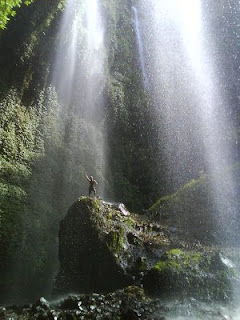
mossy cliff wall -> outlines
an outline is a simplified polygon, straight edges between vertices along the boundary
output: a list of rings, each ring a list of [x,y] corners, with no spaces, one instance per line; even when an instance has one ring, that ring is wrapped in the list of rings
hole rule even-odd
[[[240,190],[239,186],[240,176],[240,166],[237,164],[233,167],[220,171],[218,177],[224,186],[219,186],[215,189],[211,176],[207,175],[202,175],[199,179],[194,179],[189,182],[172,195],[165,196],[158,201],[151,207],[149,211],[153,218],[159,220],[163,225],[167,225],[176,228],[177,231],[184,230],[181,236],[190,239],[194,241],[212,245],[216,244],[224,246],[238,245],[239,241],[239,234],[240,226],[239,222],[240,214],[240,207],[239,198]],[[232,178],[229,178],[234,176],[234,188]]]
[[[64,1],[35,0],[30,6],[20,8],[16,16],[9,23],[7,29],[0,32],[0,108],[1,112],[0,127],[0,252],[1,259],[0,294],[0,301],[32,300],[37,296],[47,294],[51,289],[51,283],[57,264],[57,233],[59,221],[71,203],[82,193],[87,193],[84,175],[89,166],[95,176],[96,172],[95,152],[86,142],[84,137],[95,133],[88,130],[84,119],[75,116],[71,110],[64,116],[69,120],[64,127],[59,111],[59,99],[51,83],[54,59],[57,53],[58,41],[57,33],[59,29],[61,13]],[[117,200],[126,202],[132,208],[139,209],[148,204],[148,195],[151,191],[151,184],[146,182],[152,180],[152,170],[148,162],[149,154],[147,144],[149,137],[143,133],[144,124],[148,116],[148,108],[142,87],[141,74],[137,59],[137,50],[131,10],[131,1],[118,1],[104,0],[101,4],[101,10],[104,18],[106,55],[105,68],[106,80],[104,94],[106,100],[105,109],[106,124],[108,128],[107,155],[109,168],[107,173],[109,195],[115,196]],[[77,139],[71,140],[73,130],[77,130]]]
[[[125,203],[130,208],[134,210],[138,210],[149,206],[149,200],[153,201],[157,199],[157,192],[160,187],[155,189],[156,177],[156,148],[153,137],[156,132],[156,126],[151,116],[151,103],[143,88],[143,80],[141,71],[134,23],[133,6],[137,4],[137,1],[123,0],[125,1],[111,1],[103,0],[102,7],[106,30],[106,45],[108,53],[107,70],[106,101],[106,110],[108,134],[109,154],[109,164],[112,174],[112,184],[116,199]]]
[[[56,28],[55,18],[59,16],[63,1],[37,1],[29,7],[21,8],[15,18],[8,23],[8,28],[0,33],[0,108],[1,112],[0,127],[0,255],[1,262],[0,271],[0,300],[4,302],[20,299],[29,299],[39,292],[48,291],[51,275],[56,266],[56,260],[55,255],[57,226],[55,226],[59,214],[55,196],[50,190],[54,190],[57,177],[56,166],[55,162],[57,158],[49,157],[49,152],[55,152],[59,146],[59,130],[55,113],[57,105],[57,99],[53,90],[47,88],[47,78],[50,69],[51,45]]]

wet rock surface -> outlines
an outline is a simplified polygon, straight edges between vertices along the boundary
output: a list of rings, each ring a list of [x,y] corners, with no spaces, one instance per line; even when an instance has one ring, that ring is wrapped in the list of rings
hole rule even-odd
[[[239,187],[240,175],[239,164],[226,169],[219,173],[218,179],[222,182],[222,186],[218,186],[217,190],[214,191],[212,177],[209,175],[202,175],[197,179],[193,179],[179,189],[173,194],[162,197],[149,209],[149,214],[154,219],[165,226],[169,226],[172,232],[178,233],[179,237],[189,242],[194,241],[199,241],[203,244],[208,245],[218,245],[222,247],[230,247],[239,245],[240,217],[240,191]],[[229,178],[234,176],[236,180],[235,189],[233,193],[232,182]],[[215,204],[221,203],[220,208]]]
[[[215,247],[205,247],[198,243],[183,241],[174,230],[153,222],[143,215],[130,214],[126,216],[118,206],[96,199],[81,197],[69,210],[66,216],[61,222],[59,236],[59,249],[60,271],[56,280],[54,296],[57,296],[71,292],[78,293],[90,293],[95,292],[102,293],[111,292],[132,285],[142,285],[148,295],[156,297],[174,297],[180,294],[184,297],[193,297],[197,299],[227,301],[231,299],[232,289],[231,283],[236,281],[236,268],[226,263],[226,259]]]
[[[79,320],[77,319],[85,320],[89,319],[100,320],[133,320],[137,319],[148,320],[174,320],[178,319],[185,320],[234,320],[239,319],[239,310],[235,305],[227,304],[206,303],[200,300],[194,299],[193,297],[187,298],[178,297],[173,300],[151,299],[145,296],[141,288],[135,286],[131,286],[122,290],[118,290],[114,292],[106,294],[96,294],[74,295],[72,294],[58,300],[50,302],[43,298],[32,305],[4,307],[0,308],[0,320],[25,320],[29,319],[44,320]]]
[[[72,320],[76,319],[129,320],[141,319],[145,320],[200,319],[218,320],[235,318],[225,318],[232,313],[220,306],[215,307],[215,303],[230,304],[234,281],[237,287],[240,282],[237,277],[236,266],[228,256],[235,257],[235,261],[240,261],[239,251],[234,249],[230,256],[230,249],[225,250],[228,255],[223,254],[215,247],[206,247],[197,242],[184,241],[182,237],[177,237],[180,231],[151,221],[146,215],[127,214],[117,205],[106,203],[101,200],[82,197],[70,208],[66,216],[61,223],[59,235],[59,256],[61,267],[55,283],[54,301],[50,302],[43,297],[34,303],[29,305],[0,308],[0,319],[18,320],[33,319]]]
[[[180,295],[183,297],[192,297],[206,301],[231,301],[232,297],[232,284],[236,279],[233,267],[226,264],[223,257],[220,253],[213,252],[209,252],[208,255],[204,253],[193,251],[183,251],[179,249],[173,249],[166,252],[161,259],[144,277],[143,282],[146,292],[151,295],[160,296],[171,297],[173,298]]]
[[[82,292],[86,293],[95,292],[109,292],[136,283],[136,279],[141,278],[141,273],[154,265],[162,254],[162,248],[168,248],[172,240],[169,239],[169,231],[156,224],[152,224],[136,215],[126,214],[127,210],[122,203],[121,206],[107,203],[101,200],[84,197],[81,197],[69,210],[65,218],[61,221],[59,235],[59,251],[60,271],[57,277],[55,287],[55,294],[62,294],[68,292]],[[145,260],[146,264],[139,264],[139,260]]]
[[[63,320],[74,319],[125,320],[143,319],[150,320],[159,320],[164,319],[161,314],[162,308],[160,301],[157,299],[153,300],[146,297],[142,289],[138,287],[132,286],[115,292],[106,294],[100,294],[70,295],[63,299],[51,303],[42,298],[35,305],[28,305],[21,307],[17,307],[13,306],[0,309],[0,316],[2,320],[9,319],[13,320],[17,319],[21,320],[28,319],[44,319]]]

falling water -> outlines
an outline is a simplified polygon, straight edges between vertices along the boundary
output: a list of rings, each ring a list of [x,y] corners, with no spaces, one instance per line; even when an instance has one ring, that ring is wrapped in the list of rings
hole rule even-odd
[[[85,173],[91,174],[101,179],[98,190],[101,195],[103,195],[104,186],[103,179],[105,167],[105,149],[103,109],[104,67],[104,29],[100,13],[99,0],[80,1],[76,0],[68,0],[63,15],[59,35],[59,44],[55,64],[55,70],[53,76],[53,83],[57,91],[61,106],[61,115],[63,130],[69,145],[69,156],[66,165],[76,180],[82,180]],[[78,192],[86,193],[84,185],[74,192]],[[75,173],[76,168],[80,169]]]
[[[59,42],[59,46],[56,59],[53,80],[54,83],[56,83],[56,87],[61,98],[63,103],[68,107],[71,103],[71,98],[73,94],[73,87],[76,67],[77,49],[78,40],[79,28],[81,16],[77,7],[77,2],[74,0],[70,0],[66,2],[66,6],[62,20],[59,35],[60,37]]]
[[[141,29],[138,14],[138,10],[134,7],[132,7],[133,17],[134,24],[135,28],[137,42],[138,48],[139,57],[142,74],[143,80],[143,85],[145,89],[147,89],[149,84],[148,81],[145,64],[144,51],[142,37]]]
[[[159,119],[163,138],[159,148],[164,148],[164,158],[160,161],[165,161],[167,178],[171,184],[170,189],[174,190],[191,178],[197,177],[200,171],[208,174],[211,180],[212,190],[211,195],[215,213],[216,229],[211,231],[216,233],[217,241],[221,239],[222,243],[232,241],[231,237],[232,233],[237,234],[236,218],[239,211],[235,201],[238,197],[236,180],[229,168],[235,162],[234,139],[235,130],[232,124],[230,115],[231,111],[230,98],[225,92],[227,85],[221,72],[216,50],[211,37],[210,22],[208,25],[209,9],[201,0],[145,0],[138,6],[141,13],[144,37],[145,57],[148,57],[146,71],[149,80],[155,107],[155,114]],[[235,244],[239,246],[239,239],[234,238]]]
[[[79,96],[92,95],[91,88],[96,88],[96,82],[98,85],[98,92],[95,92],[95,96],[101,94],[100,81],[102,87],[104,82],[103,68],[104,60],[104,47],[103,45],[104,31],[99,10],[99,5],[97,0],[92,0],[82,3],[76,0],[68,0],[66,6],[62,20],[59,36],[59,47],[55,65],[54,82],[61,97],[66,105],[70,105],[76,96],[76,91],[80,92]],[[96,102],[94,101],[88,101],[84,107],[79,104],[79,108],[86,109]]]
[[[218,221],[222,220],[219,226],[221,235],[225,234],[223,228],[227,225],[227,216],[234,216],[238,209],[228,203],[225,198],[236,198],[234,177],[225,170],[224,181],[222,171],[234,162],[231,142],[226,137],[226,133],[235,134],[232,127],[230,132],[230,122],[227,97],[223,93],[221,89],[224,85],[218,77],[219,70],[211,52],[212,48],[208,33],[207,25],[205,21],[206,15],[202,8],[201,0],[167,1],[150,0],[142,2],[141,9],[142,15],[145,16],[144,33],[145,47],[149,49],[146,56],[150,57],[147,71],[150,75],[152,92],[156,108],[156,113],[161,121],[161,128],[163,136],[163,146],[165,153],[168,176],[174,190],[191,178],[196,177],[201,170],[211,176],[214,196],[213,200],[219,214]]]

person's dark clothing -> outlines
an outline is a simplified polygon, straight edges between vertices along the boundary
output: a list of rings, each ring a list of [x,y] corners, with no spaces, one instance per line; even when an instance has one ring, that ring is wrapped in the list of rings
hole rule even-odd
[[[96,180],[95,181],[91,175],[90,179],[86,174],[87,181],[88,180],[90,185],[89,186],[89,198],[92,192],[94,193],[94,197],[96,194],[96,185],[98,184]]]
[[[89,189],[89,197],[91,194],[91,192],[94,192],[94,196],[96,193],[96,181],[94,180],[89,181],[90,184]]]

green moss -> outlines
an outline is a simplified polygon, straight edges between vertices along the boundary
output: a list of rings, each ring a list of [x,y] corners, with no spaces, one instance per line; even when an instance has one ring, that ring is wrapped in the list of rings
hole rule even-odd
[[[170,272],[168,271],[175,272],[183,272],[193,270],[197,272],[199,263],[200,263],[202,255],[201,253],[192,251],[185,252],[179,249],[173,249],[167,252],[166,252],[162,260],[157,263],[154,267],[154,269],[160,272]]]
[[[178,249],[173,249],[167,252],[168,257],[171,256],[179,256],[184,254],[184,252],[182,250]]]
[[[154,266],[154,270],[157,270],[159,272],[165,272],[170,270],[173,271],[179,271],[181,269],[181,265],[176,261],[174,260],[170,260],[172,261],[160,261]]]
[[[124,219],[124,224],[125,222],[127,226],[130,227],[135,227],[136,223],[137,222],[133,221],[135,220],[130,217],[128,217]]]
[[[147,258],[143,257],[139,257],[136,261],[134,268],[135,271],[138,272],[145,272],[148,268],[147,262]]]
[[[166,295],[166,294],[175,295],[181,294],[181,296],[188,295],[199,297],[199,296],[206,300],[210,298],[223,300],[231,298],[231,280],[233,276],[233,272],[222,263],[220,253],[205,253],[194,251],[185,251],[177,249],[167,251],[162,258],[149,273],[154,279],[152,285],[154,287],[153,291],[158,294],[160,293]],[[194,287],[194,293],[192,290]]]
[[[128,286],[128,287],[124,289],[124,294],[128,295],[127,296],[127,299],[142,300],[146,300],[146,297],[143,289],[137,286]]]
[[[166,226],[175,226],[180,230],[184,230],[184,237],[195,241],[197,240],[204,244],[216,244],[216,239],[220,245],[237,241],[238,235],[237,228],[233,233],[233,228],[229,226],[232,224],[225,223],[223,232],[222,228],[216,228],[217,223],[216,219],[223,221],[226,221],[225,213],[228,207],[236,208],[240,206],[239,198],[232,196],[231,192],[223,192],[223,189],[219,186],[218,190],[214,190],[212,187],[211,177],[204,175],[198,179],[192,180],[181,188],[175,193],[159,199],[149,210],[153,217],[157,219]],[[228,178],[234,175],[237,184],[240,180],[240,169],[237,167],[219,172],[219,181],[223,181],[225,186],[229,185],[230,186],[232,182]],[[216,197],[226,198],[221,200],[227,204],[226,210],[218,211],[216,204]],[[229,217],[233,223],[237,224],[236,217],[229,213]],[[226,234],[231,235],[230,237]]]
[[[113,215],[111,210],[108,211],[107,219],[112,219]]]
[[[122,227],[120,226],[118,231],[110,231],[107,236],[106,241],[108,247],[112,252],[118,256],[121,252],[123,250],[124,238],[124,231]]]
[[[202,176],[198,179],[192,179],[175,193],[171,195],[167,195],[159,199],[149,210],[153,214],[158,212],[162,210],[166,210],[167,211],[173,209],[174,211],[174,207],[179,205],[180,204],[188,198],[188,200],[191,200],[192,195],[196,193],[194,192],[199,192],[199,190],[206,187],[208,182],[208,180],[206,176]]]

